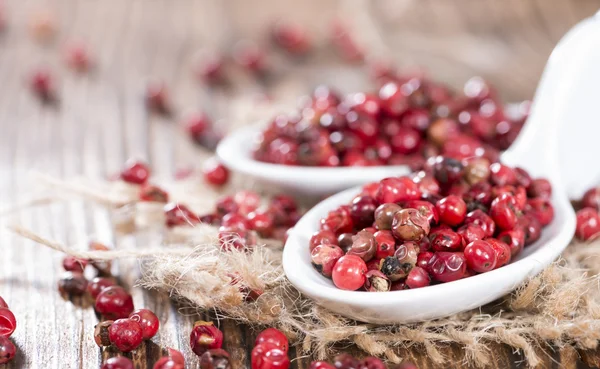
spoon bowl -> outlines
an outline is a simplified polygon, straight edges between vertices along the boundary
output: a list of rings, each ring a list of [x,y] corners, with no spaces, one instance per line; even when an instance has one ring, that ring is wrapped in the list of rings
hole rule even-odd
[[[570,204],[564,196],[556,194],[552,199],[556,214],[553,222],[544,229],[539,240],[526,248],[512,263],[495,270],[452,282],[416,289],[387,292],[344,291],[334,286],[331,280],[318,273],[311,264],[308,246],[311,235],[318,230],[319,220],[331,210],[348,203],[360,192],[360,186],[342,192],[324,200],[307,212],[291,231],[285,246],[283,256],[283,265],[286,276],[296,288],[319,304],[341,315],[363,322],[382,324],[389,323],[407,323],[440,318],[478,307],[497,299],[508,293],[528,278],[534,276],[556,259],[568,244],[572,237],[575,225],[574,215]]]
[[[252,156],[253,144],[260,134],[262,127],[258,125],[242,128],[232,133],[223,139],[217,147],[217,154],[222,163],[232,170],[254,177],[272,186],[310,196],[320,196],[329,195],[357,185],[379,180],[386,177],[410,174],[410,168],[404,165],[394,166],[350,167],[316,167],[283,165],[267,163],[255,160]]]

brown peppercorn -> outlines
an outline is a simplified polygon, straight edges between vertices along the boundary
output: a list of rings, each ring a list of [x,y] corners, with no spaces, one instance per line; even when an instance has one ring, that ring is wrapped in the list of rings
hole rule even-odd
[[[83,295],[86,291],[88,282],[82,273],[74,272],[65,272],[62,276],[58,283],[58,288],[60,293],[69,295],[78,296]]]
[[[94,339],[96,343],[99,347],[103,347],[110,346],[111,342],[109,338],[109,328],[113,323],[115,321],[109,320],[98,323],[95,327],[94,332]]]
[[[201,369],[231,369],[230,356],[225,350],[221,349],[211,349],[202,354],[200,358],[200,365]]]

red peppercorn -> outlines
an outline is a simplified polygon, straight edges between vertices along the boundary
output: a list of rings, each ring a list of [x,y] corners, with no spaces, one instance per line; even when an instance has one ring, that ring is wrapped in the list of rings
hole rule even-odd
[[[354,225],[361,228],[373,224],[374,218],[374,212],[377,207],[377,203],[372,197],[368,196],[358,196],[353,200],[350,208],[350,212]]]
[[[552,192],[552,187],[550,183],[547,179],[543,178],[539,178],[532,180],[527,190],[528,197],[535,198],[550,199]],[[584,197],[585,200],[585,194]]]
[[[237,213],[229,213],[224,216],[221,221],[221,226],[234,229],[241,230],[247,230],[249,227],[247,219],[241,215]]]
[[[87,286],[87,290],[90,295],[93,299],[96,299],[99,293],[106,288],[117,285],[112,278],[96,277],[90,281]]]
[[[463,243],[466,245],[476,240],[483,240],[485,237],[485,233],[482,227],[475,224],[468,224],[458,228],[457,232],[463,239]]]
[[[395,117],[399,116],[403,113],[408,109],[408,100],[405,94],[403,94],[401,87],[397,83],[393,82],[389,82],[381,87],[379,91],[379,96],[381,103],[381,108],[390,116]]]
[[[331,364],[324,361],[314,361],[310,363],[309,369],[336,369],[336,367]]]
[[[589,241],[595,239],[600,236],[600,216],[595,208],[587,207],[577,211],[576,216],[577,223],[576,224],[576,230],[575,234],[578,239],[584,241]]]
[[[158,317],[151,311],[147,309],[140,309],[135,311],[129,315],[129,319],[138,322],[142,328],[143,338],[144,340],[148,340],[155,336],[158,331],[160,323]]]
[[[275,23],[271,31],[272,38],[275,44],[291,54],[297,56],[306,54],[310,48],[310,41],[304,29],[300,25],[292,23],[280,21]]]
[[[16,353],[16,348],[10,339],[6,336],[0,336],[0,364],[5,364],[11,361],[14,357]]]
[[[129,319],[119,319],[114,321],[108,329],[109,334],[109,338],[113,345],[122,352],[129,352],[140,346],[143,341],[143,329],[139,322]]]
[[[96,311],[107,319],[118,319],[127,318],[134,309],[132,296],[120,286],[112,286],[104,289],[97,295],[95,305]]]
[[[455,232],[450,229],[438,229],[430,233],[431,248],[436,251],[458,251],[462,250],[465,244],[462,236]]]
[[[490,216],[494,221],[498,228],[505,230],[510,230],[514,228],[517,222],[517,216],[515,207],[516,201],[514,197],[505,193],[493,200],[490,209]]]
[[[162,357],[154,364],[153,369],[184,369],[184,365],[176,362],[170,358],[168,357]]]
[[[207,50],[202,50],[197,56],[195,68],[196,75],[202,80],[207,83],[211,83],[211,84],[223,82],[225,78],[223,67],[224,65],[224,61],[221,54]]]
[[[415,266],[411,270],[407,276],[405,283],[408,287],[412,289],[417,288],[421,288],[430,285],[430,277],[427,271],[421,267]]]
[[[205,181],[211,185],[220,187],[227,183],[229,176],[229,170],[223,165],[215,158],[211,158],[205,162],[202,169]]]
[[[186,206],[182,204],[176,203],[170,203],[165,205],[164,209],[166,220],[165,218],[165,223],[167,227],[183,226],[188,225],[194,225],[200,222],[199,216],[194,213]]]
[[[461,252],[436,252],[429,261],[428,267],[427,269],[435,280],[442,282],[449,282],[461,279],[466,276],[467,269],[467,265],[464,254]]]
[[[496,269],[509,263],[511,259],[511,251],[509,246],[503,242],[493,238],[489,238],[485,240],[493,249],[496,255]]]
[[[400,202],[420,199],[421,193],[417,184],[407,177],[403,177],[397,178],[394,177],[390,178],[386,178],[380,181],[380,184],[376,194],[375,199],[379,204],[390,203],[396,203]]]
[[[288,348],[289,346],[287,337],[280,331],[274,328],[267,328],[260,333],[257,337],[255,341],[255,346],[268,342],[273,344],[277,346],[286,353],[288,352]]]
[[[72,44],[68,45],[65,51],[65,59],[68,66],[78,72],[85,72],[89,70],[91,65],[91,62],[88,50],[86,49],[85,45],[81,44]]]
[[[386,365],[380,359],[373,357],[367,357],[363,359],[359,362],[358,369],[387,369]]]
[[[501,232],[497,237],[497,239],[507,244],[511,251],[511,258],[513,258],[523,250],[525,241],[525,235],[524,230],[517,228],[510,230]]]
[[[554,217],[554,209],[552,205],[548,199],[540,198],[535,198],[527,200],[526,212],[535,217],[543,227],[551,223]]]
[[[208,350],[221,348],[223,341],[223,333],[210,322],[200,321],[195,322],[190,335],[190,345],[192,350],[196,355],[200,356]]]
[[[364,289],[369,292],[385,292],[390,290],[392,283],[389,278],[378,269],[369,269],[365,276],[365,280]]]
[[[417,259],[417,263],[416,266],[420,267],[426,270],[427,270],[428,266],[429,260],[433,257],[434,253],[429,251],[419,252]]]
[[[114,357],[110,358],[105,362],[101,368],[102,369],[134,369],[134,366],[131,360],[125,357],[121,356],[117,357]]]
[[[314,233],[311,237],[309,243],[309,251],[311,252],[319,245],[323,244],[338,245],[338,240],[336,236],[332,231],[328,230],[321,230]]]
[[[175,362],[177,364],[181,365],[185,365],[185,360],[183,354],[179,351],[175,349],[171,348],[167,348],[168,354],[168,358]]]
[[[63,268],[67,271],[83,273],[84,270],[88,263],[88,261],[84,259],[78,258],[71,256],[66,256],[63,260]]]
[[[217,215],[221,217],[229,213],[233,213],[238,212],[239,208],[239,207],[235,202],[233,196],[225,196],[218,199],[215,208]]]
[[[495,185],[502,186],[509,185],[513,185],[517,182],[517,177],[514,171],[509,167],[499,163],[495,163],[490,166],[491,175],[490,176],[490,181]]]
[[[146,97],[145,95],[146,106],[151,110],[157,113],[166,115],[170,114],[170,104],[167,87],[164,83],[156,81],[151,81],[146,87]]]
[[[478,240],[470,243],[464,248],[464,254],[468,267],[473,271],[481,273],[495,269],[497,261],[497,257],[493,247],[485,241]]]
[[[235,203],[238,205],[238,212],[243,214],[247,214],[256,210],[257,210],[260,205],[261,199],[259,194],[253,191],[247,190],[242,190],[235,193],[233,198]]]
[[[450,195],[436,202],[436,208],[439,214],[440,221],[451,226],[456,226],[462,223],[465,218],[467,209],[466,204],[463,199],[454,195]]]
[[[140,189],[139,197],[140,201],[153,202],[163,203],[167,203],[169,199],[168,193],[159,187],[154,185],[143,185]]]
[[[374,233],[375,240],[377,247],[375,254],[375,259],[379,260],[389,256],[393,256],[395,252],[395,240],[391,231],[383,230],[382,231],[378,231]]]
[[[336,263],[343,255],[344,257],[344,251],[339,247],[335,245],[321,244],[314,248],[311,252],[311,262],[314,268],[320,273],[326,277],[331,278],[333,270]]]
[[[238,42],[234,45],[233,58],[238,65],[251,72],[256,73],[264,73],[267,67],[265,56],[265,52],[257,45],[247,40],[243,40]]]
[[[542,226],[538,220],[533,215],[529,214],[523,214],[518,221],[518,226],[524,231],[525,235],[525,247],[533,243],[538,240],[541,236]]]
[[[417,209],[422,215],[426,217],[431,224],[437,224],[439,220],[439,214],[437,209],[435,205],[428,201],[416,200],[406,202],[406,207],[411,208]]]
[[[582,207],[588,207],[596,209],[597,211],[600,210],[600,187],[594,187],[596,188],[592,188],[585,192],[582,199]]]
[[[265,211],[257,211],[249,213],[247,221],[249,229],[253,230],[259,233],[263,237],[269,237],[273,234],[274,221],[273,217],[269,213]]]
[[[34,72],[31,78],[30,82],[32,91],[38,98],[44,102],[49,102],[55,99],[55,90],[53,79],[51,74],[49,70],[41,69]]]
[[[17,323],[14,314],[7,308],[0,308],[0,336],[10,337],[16,328]]]
[[[353,231],[353,225],[352,220],[349,209],[343,208],[343,207],[333,211],[330,211],[326,217],[320,220],[320,228],[323,230],[329,230],[337,234],[349,232]]]
[[[359,364],[359,361],[351,355],[346,353],[343,353],[336,356],[333,361],[335,368],[340,369],[357,369]]]
[[[464,223],[468,225],[469,224],[473,224],[477,225],[481,227],[485,233],[485,237],[492,237],[495,232],[495,224],[491,217],[481,210],[479,208],[468,213],[465,218]]]
[[[146,164],[134,160],[130,160],[126,162],[125,166],[121,172],[120,176],[123,181],[133,184],[141,185],[147,182],[147,181],[150,176],[150,171]]]
[[[356,255],[345,255],[338,260],[335,265],[332,274],[333,281],[336,287],[346,290],[356,290],[363,286],[365,281],[365,275],[367,271],[367,267],[365,261]]]
[[[276,345],[271,343],[264,343],[254,347],[251,357],[251,369],[288,369],[289,365],[289,359],[286,352]]]

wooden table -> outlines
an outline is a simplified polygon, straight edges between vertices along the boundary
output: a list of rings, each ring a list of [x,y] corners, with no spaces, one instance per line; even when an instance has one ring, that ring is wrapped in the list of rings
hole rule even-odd
[[[178,166],[197,164],[207,155],[192,145],[174,121],[145,113],[142,97],[145,77],[159,77],[168,83],[177,112],[203,108],[216,117],[226,116],[229,98],[259,90],[294,96],[320,81],[331,83],[344,90],[359,89],[365,80],[354,68],[328,63],[329,57],[313,57],[311,62],[323,62],[322,68],[290,64],[278,69],[278,82],[259,87],[241,73],[234,89],[226,93],[211,91],[197,83],[190,71],[194,51],[205,45],[225,47],[240,34],[256,35],[261,25],[276,15],[285,15],[294,2],[266,0],[251,4],[245,0],[170,1],[7,0],[8,28],[0,37],[0,204],[5,207],[29,197],[36,184],[31,169],[59,177],[86,176],[99,179],[117,171],[128,157],[140,157],[149,161],[158,177],[171,177]],[[517,100],[531,97],[544,64],[554,44],[569,27],[600,8],[600,0],[543,0],[477,1],[378,1],[371,10],[379,21],[377,27],[386,31],[385,43],[401,66],[425,65],[435,77],[459,87],[470,75],[481,74],[495,84],[505,99]],[[85,300],[64,301],[55,288],[61,269],[61,255],[2,231],[0,238],[0,294],[9,302],[19,322],[13,337],[19,351],[15,361],[0,368],[96,368],[115,352],[99,350],[91,337],[97,318]],[[144,236],[121,236],[113,232],[107,212],[77,200],[23,212],[16,218],[1,218],[2,225],[17,221],[42,234],[65,243],[83,245],[92,239],[115,244],[125,248],[145,247]],[[192,322],[200,317],[192,311],[172,304],[167,295],[132,288],[136,306],[151,308],[159,315],[162,325],[159,335],[132,355],[137,368],[150,368],[165,346],[182,349],[191,369],[199,366],[187,343]],[[36,65],[51,65],[59,84],[60,107],[43,107],[31,96],[24,81]],[[96,72],[87,77],[77,76],[64,68],[60,44],[73,38],[87,41],[98,61]],[[225,347],[235,356],[238,368],[249,362],[244,354],[250,351],[256,332],[244,326],[226,320],[219,322],[226,335]],[[309,25],[314,34],[321,34],[337,9],[334,2],[306,1],[289,16]],[[33,42],[28,32],[28,22],[34,12],[48,8],[58,17],[59,35],[53,44],[41,46]],[[135,262],[120,261],[116,269],[122,284],[131,288],[140,274]],[[496,347],[498,369],[515,365],[521,358],[505,347]],[[560,362],[571,363],[575,350],[555,351],[542,367],[558,367]],[[460,350],[451,347],[447,350],[455,367],[463,360]],[[311,360],[305,357],[292,361],[292,368],[306,368]],[[422,368],[434,367],[424,356],[412,357]],[[584,352],[584,361],[598,364],[598,355]]]

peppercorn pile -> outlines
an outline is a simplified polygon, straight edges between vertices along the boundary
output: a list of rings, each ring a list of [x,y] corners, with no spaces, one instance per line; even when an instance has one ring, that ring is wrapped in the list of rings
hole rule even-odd
[[[498,159],[499,151],[507,149],[517,136],[525,119],[525,114],[513,119],[504,113],[504,107],[491,86],[480,78],[474,77],[466,83],[463,94],[454,93],[448,87],[421,76],[403,76],[388,70],[375,75],[375,84],[380,86],[377,94],[355,93],[342,98],[338,93],[324,86],[318,87],[310,98],[301,101],[298,113],[276,116],[258,139],[254,152],[254,158],[260,161],[277,164],[327,167],[342,166],[408,165],[418,169],[427,158],[440,154],[459,160],[475,156],[483,156],[494,162]],[[528,102],[522,105],[527,111]]]
[[[553,220],[554,212],[550,199],[552,188],[546,178],[532,179],[526,171],[520,168],[513,168],[497,163],[491,164],[486,158],[472,158],[461,161],[442,157],[435,157],[428,160],[423,170],[413,177],[387,178],[379,182],[366,185],[351,203],[330,212],[320,223],[320,230],[311,237],[309,248],[313,266],[324,276],[332,279],[336,287],[347,290],[363,289],[372,292],[420,288],[433,283],[449,282],[497,269],[508,263],[526,247],[539,239],[543,228]]]

